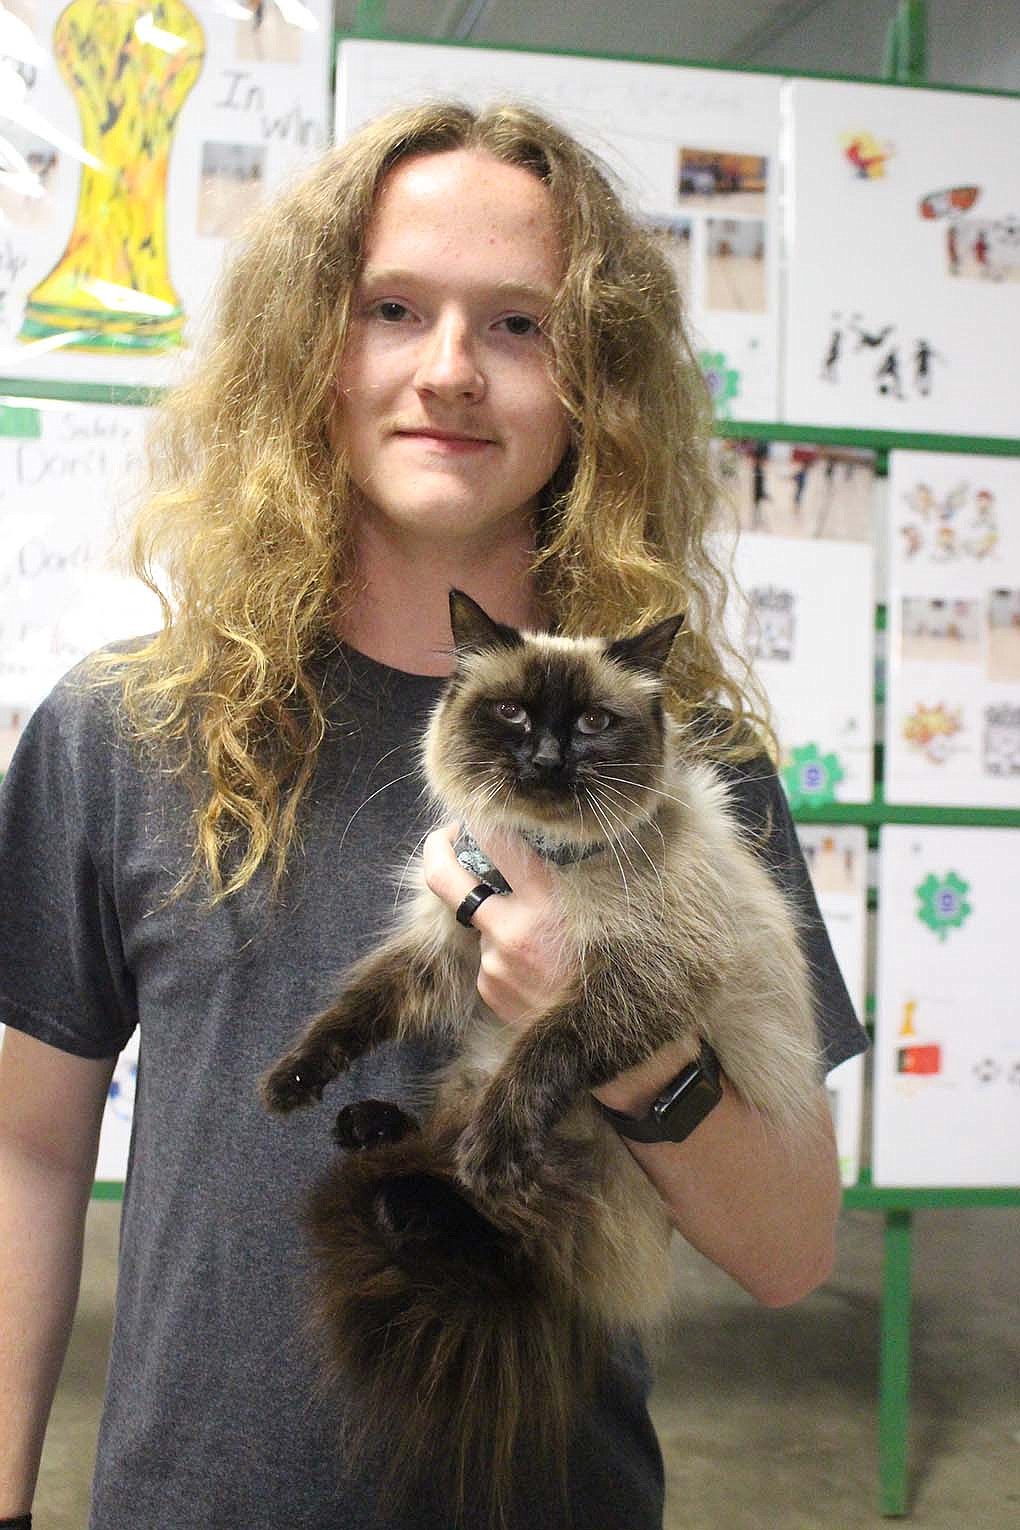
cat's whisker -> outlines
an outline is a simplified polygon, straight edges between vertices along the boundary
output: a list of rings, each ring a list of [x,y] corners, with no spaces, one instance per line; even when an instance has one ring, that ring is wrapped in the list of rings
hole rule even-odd
[[[634,842],[647,861],[659,886],[660,896],[660,917],[664,919],[666,915],[666,891],[663,876],[641,841],[639,834],[633,829],[628,828],[624,831]],[[657,825],[652,824],[656,831],[665,849],[665,841]]]
[[[630,894],[625,871],[617,849],[611,825],[606,818],[590,789],[586,787],[586,794],[590,805],[595,816],[606,832],[608,846],[616,860],[620,874],[627,905],[628,917],[630,916],[631,907]]]
[[[408,779],[418,774],[417,767],[386,782],[363,800],[352,814],[344,828],[337,847],[336,854],[339,855],[343,848],[348,833],[355,819],[362,810],[367,805],[384,791],[404,780]]]
[[[600,794],[598,800],[611,825],[616,824],[622,833],[635,840],[651,864],[650,858],[640,845],[640,841],[637,836],[620,816],[618,811],[613,803]],[[633,874],[637,878],[639,874],[634,863],[622,842],[618,831],[616,841]]]
[[[647,783],[636,782],[628,778],[617,777],[602,774],[599,779],[604,782],[609,781],[620,782],[625,785],[631,786],[643,791],[647,791],[659,797],[672,801],[685,808],[689,808],[689,802],[684,799],[665,791],[662,787]]]

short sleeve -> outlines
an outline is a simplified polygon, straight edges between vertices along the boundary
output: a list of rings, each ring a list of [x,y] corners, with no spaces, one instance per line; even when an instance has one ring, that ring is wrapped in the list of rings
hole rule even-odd
[[[112,750],[103,751],[102,738],[114,724],[100,698],[76,691],[64,682],[31,716],[0,789],[0,1021],[61,1049],[90,1059],[115,1055],[128,1041],[136,1022],[133,981],[125,965],[118,919],[108,880],[99,862],[94,826],[112,813]],[[84,713],[93,714],[92,728],[83,725]]]
[[[731,786],[733,805],[752,845],[797,910],[800,939],[809,968],[814,997],[816,1018],[827,1072],[868,1048],[868,1038],[854,1009],[828,937],[782,786],[770,761],[763,756],[745,763],[725,765],[723,771]]]

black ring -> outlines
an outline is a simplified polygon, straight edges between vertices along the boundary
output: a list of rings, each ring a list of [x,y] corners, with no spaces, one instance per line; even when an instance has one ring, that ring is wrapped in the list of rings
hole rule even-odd
[[[478,908],[487,898],[495,893],[497,889],[481,880],[465,897],[456,910],[455,915],[457,921],[467,928],[474,928],[472,923],[473,917]]]

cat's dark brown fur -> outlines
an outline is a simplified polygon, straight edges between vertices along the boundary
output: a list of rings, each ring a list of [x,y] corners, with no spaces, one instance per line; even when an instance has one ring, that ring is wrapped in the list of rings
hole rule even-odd
[[[340,996],[261,1081],[264,1103],[279,1113],[310,1102],[357,1057],[392,1037],[438,1034],[453,1044],[454,1060],[435,1082],[434,1103],[420,1124],[377,1101],[347,1108],[337,1122],[338,1141],[350,1149],[311,1196],[305,1220],[316,1258],[315,1322],[331,1370],[353,1390],[362,1443],[391,1441],[395,1471],[406,1480],[422,1469],[444,1485],[453,1524],[472,1484],[487,1483],[489,1523],[502,1523],[522,1451],[536,1470],[563,1462],[571,1418],[617,1330],[654,1328],[671,1309],[670,1223],[658,1193],[594,1105],[590,1092],[674,1040],[711,1043],[732,1086],[781,1130],[800,1126],[820,1075],[808,979],[790,908],[737,829],[724,784],[713,766],[695,760],[662,703],[660,672],[681,623],[679,617],[618,642],[524,633],[495,623],[467,596],[450,595],[457,664],[425,734],[424,769],[444,817],[464,821],[481,838],[518,833],[554,861],[559,894],[557,936],[569,976],[543,1015],[522,1033],[500,1023],[477,996],[479,942],[419,880],[391,935],[349,972]]]

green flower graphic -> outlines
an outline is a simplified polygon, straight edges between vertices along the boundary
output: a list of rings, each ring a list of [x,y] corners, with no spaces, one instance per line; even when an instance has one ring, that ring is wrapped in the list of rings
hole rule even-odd
[[[924,923],[944,942],[950,929],[961,927],[972,912],[972,906],[965,898],[971,886],[951,870],[941,881],[932,873],[914,890],[921,904],[916,916]]]
[[[781,778],[792,810],[825,806],[835,800],[835,788],[844,778],[844,772],[836,754],[832,753],[822,756],[817,745],[812,742],[792,750],[791,762],[782,769]]]
[[[711,395],[716,416],[720,418],[731,418],[730,402],[738,396],[740,389],[740,374],[738,370],[728,367],[724,353],[700,352],[698,357],[699,363]]]

